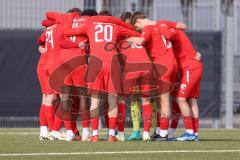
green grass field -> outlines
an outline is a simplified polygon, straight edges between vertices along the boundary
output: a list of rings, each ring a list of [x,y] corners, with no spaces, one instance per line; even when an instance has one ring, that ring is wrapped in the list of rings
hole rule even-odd
[[[164,160],[162,159],[171,160],[196,160],[200,159],[209,160],[231,160],[233,159],[240,160],[240,130],[225,130],[201,129],[200,136],[201,134],[201,142],[146,142],[138,141],[124,142],[110,143],[103,141],[98,143],[78,142],[48,141],[39,141],[38,136],[38,129],[0,129],[0,160],[37,160],[44,159],[57,160],[63,159],[68,160],[79,159],[96,160],[100,159],[109,160],[123,160],[127,159],[144,160]],[[101,131],[103,137],[104,131]]]

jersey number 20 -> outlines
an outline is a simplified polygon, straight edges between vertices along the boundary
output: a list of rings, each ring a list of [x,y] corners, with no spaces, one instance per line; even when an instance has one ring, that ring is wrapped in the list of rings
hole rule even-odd
[[[112,37],[113,27],[110,25],[104,25],[104,26],[100,24],[99,24],[95,26],[95,42],[102,42],[107,41],[105,42],[110,42],[112,41]],[[100,38],[101,37],[103,38]]]

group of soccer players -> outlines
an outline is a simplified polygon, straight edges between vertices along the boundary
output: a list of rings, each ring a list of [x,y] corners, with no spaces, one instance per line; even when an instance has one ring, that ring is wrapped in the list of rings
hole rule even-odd
[[[198,141],[199,112],[197,102],[199,95],[203,66],[201,62],[201,54],[196,51],[184,31],[188,27],[183,23],[163,20],[155,21],[148,19],[144,13],[140,12],[131,13],[127,12],[122,13],[121,18],[113,17],[109,11],[96,12],[90,9],[82,11],[77,8],[72,8],[67,13],[47,12],[42,24],[46,28],[38,39],[40,56],[37,71],[43,95],[40,110],[40,140],[50,140],[83,141],[96,142],[100,141],[99,134],[99,118],[103,113],[108,130],[107,141],[112,142],[129,140],[158,141]],[[133,131],[131,135],[126,137],[124,130],[127,106],[130,106]],[[180,117],[182,117],[185,131],[182,135],[176,138],[175,133]],[[83,134],[79,134],[77,123],[80,117]],[[143,134],[140,133],[140,123],[142,119],[143,125]],[[63,125],[66,130],[63,135],[60,130]],[[150,135],[150,129],[154,125],[154,134]],[[92,133],[88,132],[91,127]]]

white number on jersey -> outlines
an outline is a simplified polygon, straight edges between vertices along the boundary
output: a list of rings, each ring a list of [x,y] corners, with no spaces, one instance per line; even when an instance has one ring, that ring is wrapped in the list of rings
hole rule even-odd
[[[78,28],[78,22],[73,22],[72,25],[73,30],[74,28]],[[72,42],[76,42],[76,36],[71,36],[70,39]]]
[[[95,26],[95,42],[104,42],[102,41],[110,42],[112,41],[112,37],[113,27],[110,25],[106,25],[104,26],[100,24],[99,24]],[[102,33],[103,34],[103,38],[99,38],[99,37]]]
[[[54,48],[53,35],[53,30],[48,30],[46,33],[46,43],[49,43],[52,49]],[[45,46],[46,50],[48,50],[47,45]]]

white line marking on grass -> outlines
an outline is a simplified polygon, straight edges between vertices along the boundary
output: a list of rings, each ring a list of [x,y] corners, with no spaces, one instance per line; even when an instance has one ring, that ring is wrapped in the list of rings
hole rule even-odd
[[[0,132],[0,135],[34,135],[39,134],[39,132]]]
[[[0,132],[0,135],[37,135],[40,133],[38,132]],[[106,133],[101,133],[100,131],[99,135],[106,135],[107,131]]]
[[[15,156],[48,156],[65,155],[103,155],[120,154],[144,154],[161,153],[234,153],[239,152],[240,154],[240,150],[163,150],[161,151],[121,151],[103,152],[75,152],[57,153],[12,153],[0,154],[0,157]]]

